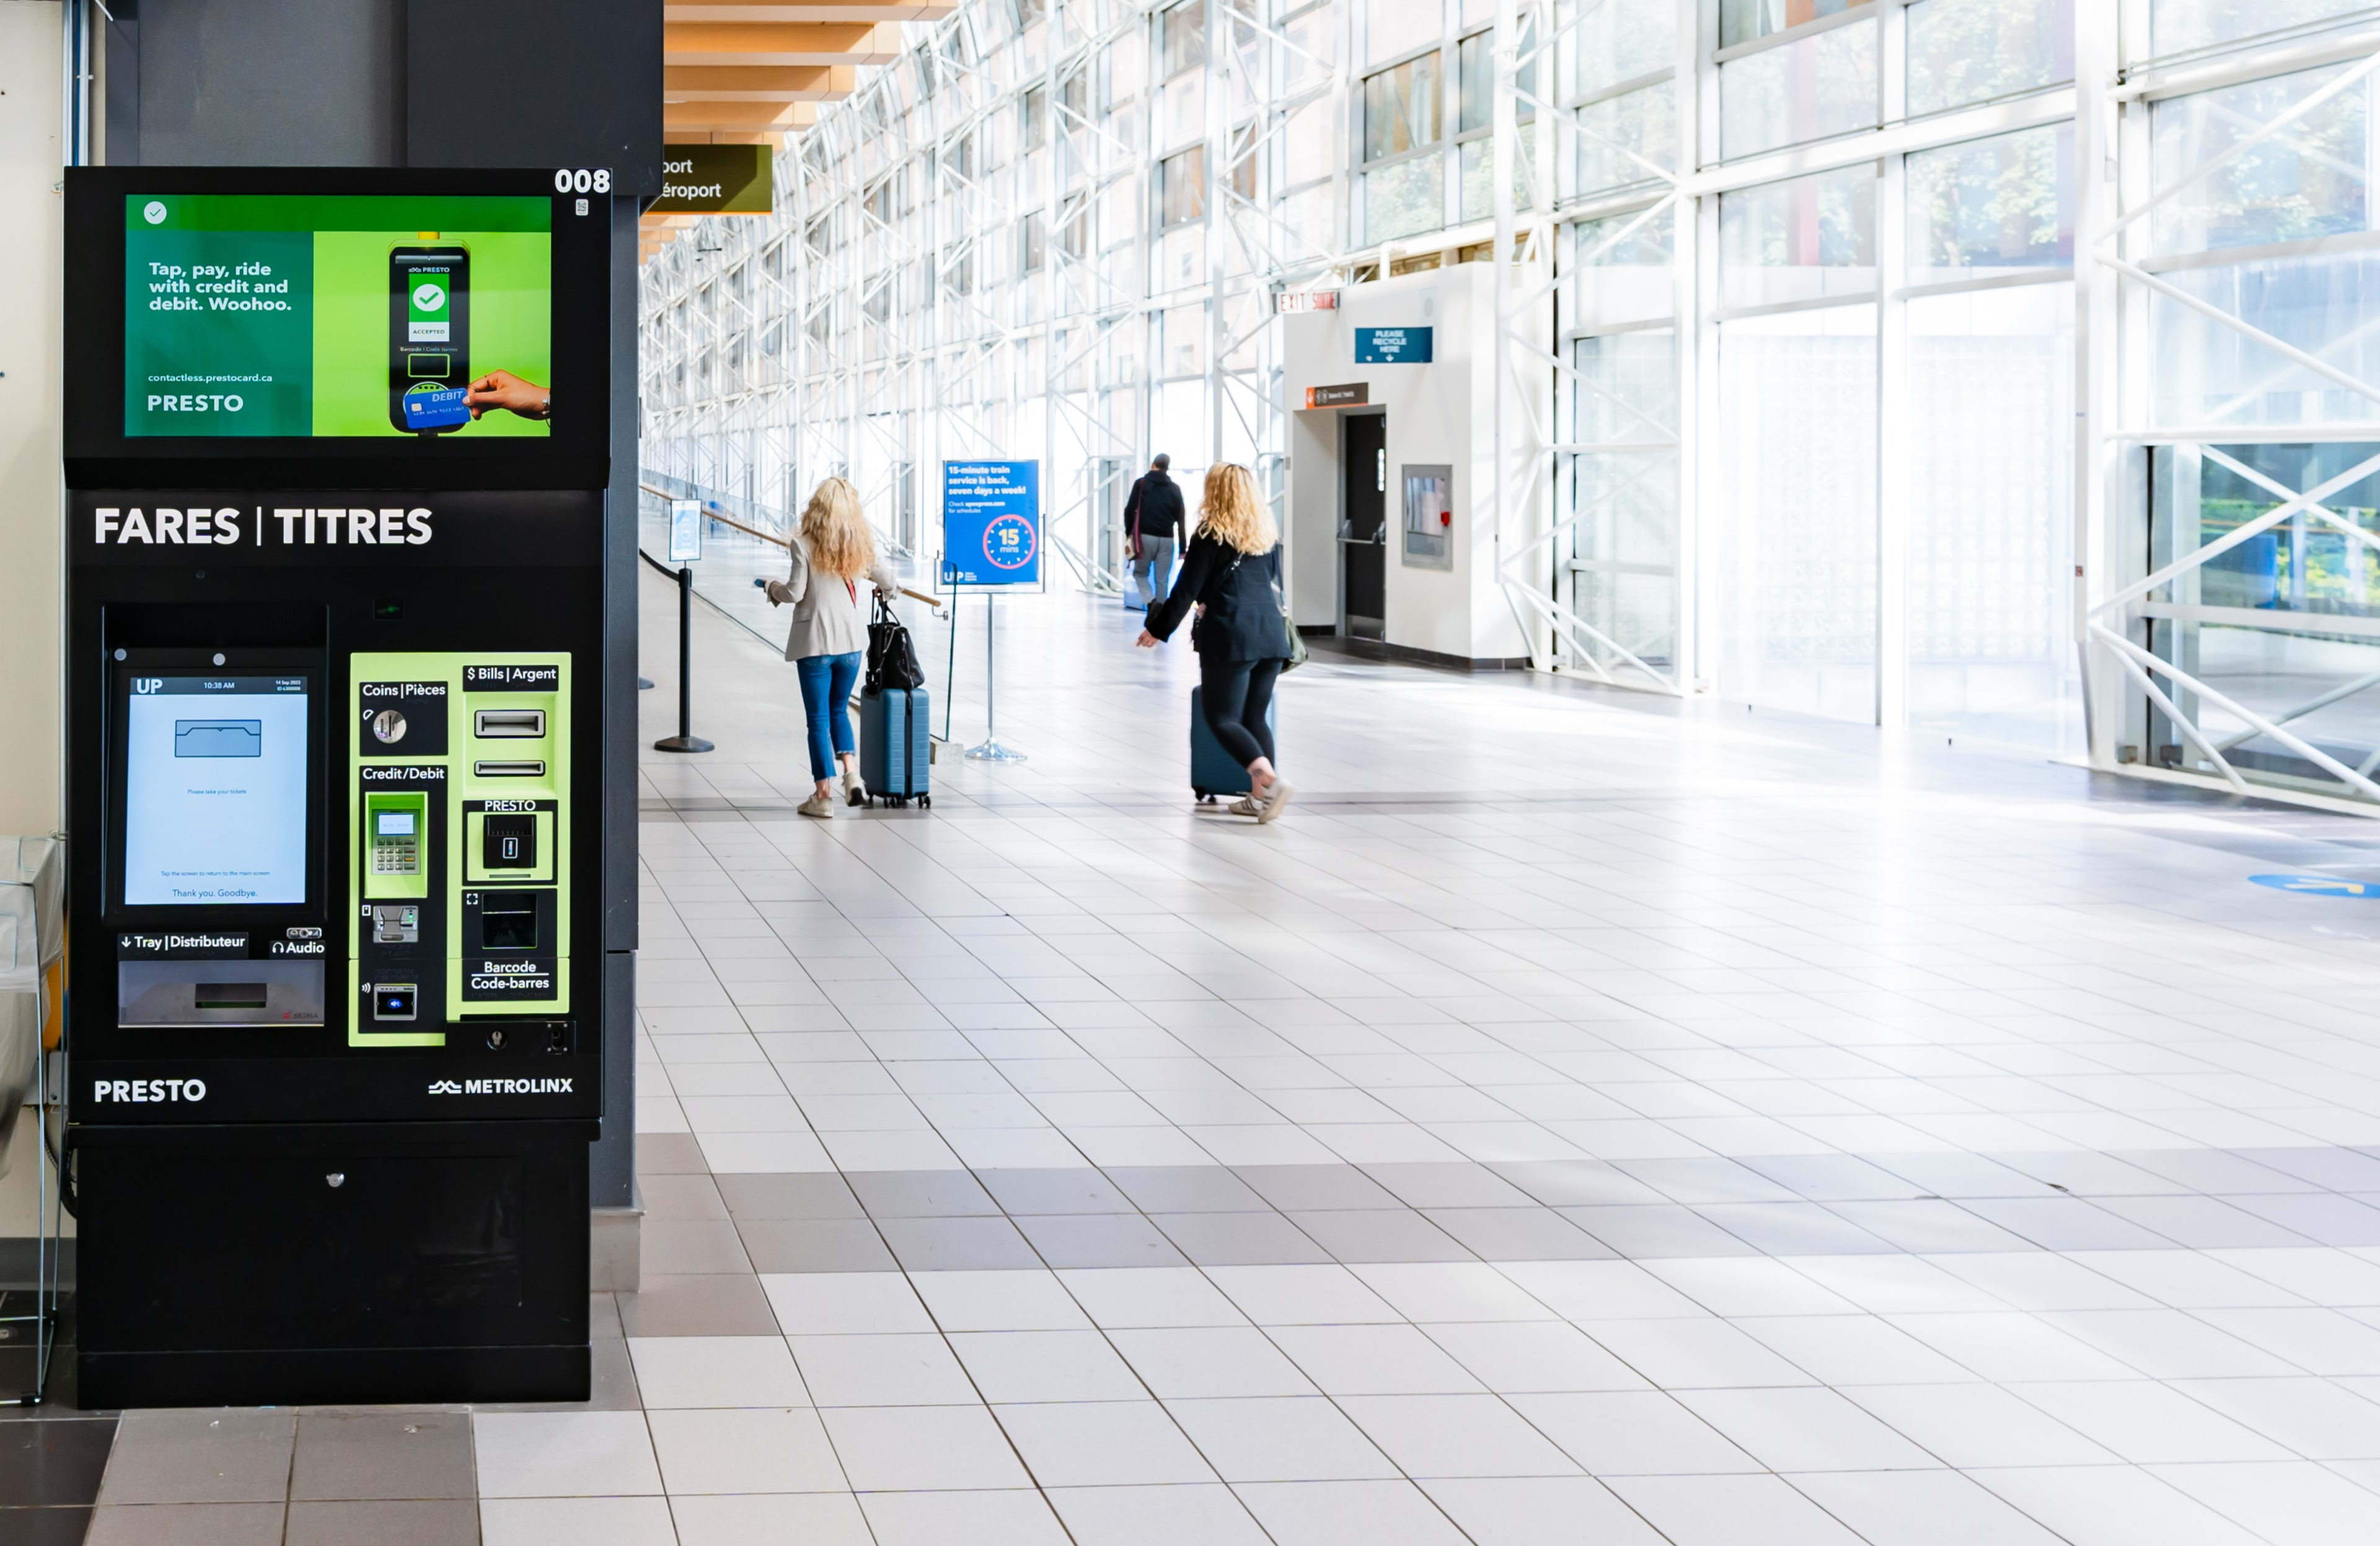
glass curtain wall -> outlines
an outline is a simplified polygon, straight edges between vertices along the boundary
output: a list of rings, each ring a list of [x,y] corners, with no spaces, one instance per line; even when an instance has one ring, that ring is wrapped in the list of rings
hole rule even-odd
[[[2120,765],[2220,773],[2210,746],[2246,776],[2380,799],[2349,778],[2379,748],[2380,626],[2362,600],[2380,556],[2380,241],[2368,186],[2377,116],[2362,0],[1516,0],[1512,115],[1496,112],[1501,56],[1491,0],[963,1],[783,153],[772,217],[705,222],[645,268],[646,466],[765,525],[827,471],[848,471],[893,540],[929,546],[937,461],[990,451],[1045,457],[1060,549],[1085,585],[1112,584],[1122,483],[1159,448],[1191,477],[1220,453],[1285,486],[1277,295],[1494,257],[1496,135],[1511,123],[1517,239],[1529,254],[1492,278],[1515,343],[1507,431],[1522,477],[1477,514],[1546,563],[1507,565],[1539,665],[1641,687]],[[2160,707],[2129,676],[2120,642],[2175,673]]]
[[[1702,430],[1702,677],[1718,695],[1755,705],[2054,753],[2082,750],[2080,667],[2071,607],[2075,344],[2072,0],[1922,0],[1900,6],[1832,0],[1721,0],[1704,79],[1716,90],[1716,153],[1702,164],[1721,186],[1700,212],[1713,250],[1701,290],[1710,382]],[[1788,155],[1836,164],[1800,176],[1761,177],[1763,167]]]
[[[2150,448],[2147,568],[2162,568],[2211,543],[2226,548],[2155,590],[2135,609],[2128,634],[2192,678],[2168,692],[2181,724],[2152,703],[2139,712],[2140,754],[2155,766],[2217,772],[2211,751],[2247,775],[2325,794],[2375,797],[2339,770],[2368,779],[2380,765],[2380,238],[2371,190],[2375,86],[2362,61],[2348,59],[2165,96],[2148,104],[2145,136],[2155,185],[2180,189],[2157,207],[2134,247],[2140,267],[2173,287],[2149,298],[2151,420],[2173,437]],[[2315,21],[2350,7],[2309,3],[2252,8],[2205,1],[2162,0],[2154,14],[2158,48],[2238,42],[2290,20]]]

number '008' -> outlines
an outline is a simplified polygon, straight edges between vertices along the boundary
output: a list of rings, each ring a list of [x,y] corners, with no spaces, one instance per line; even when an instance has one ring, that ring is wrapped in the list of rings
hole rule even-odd
[[[557,193],[610,193],[613,185],[610,168],[582,169],[558,169],[554,175],[554,187]]]

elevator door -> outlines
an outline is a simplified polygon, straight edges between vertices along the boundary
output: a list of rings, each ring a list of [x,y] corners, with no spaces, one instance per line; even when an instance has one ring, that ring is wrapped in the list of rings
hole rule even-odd
[[[1343,636],[1378,639],[1384,637],[1385,602],[1385,414],[1367,414],[1342,418],[1343,522],[1339,536],[1342,575],[1341,630]]]

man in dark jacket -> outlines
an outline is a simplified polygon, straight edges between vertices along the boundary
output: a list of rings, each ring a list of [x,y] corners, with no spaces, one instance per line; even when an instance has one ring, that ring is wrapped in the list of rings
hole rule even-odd
[[[1141,610],[1161,605],[1168,600],[1173,563],[1180,545],[1184,507],[1182,491],[1169,477],[1170,456],[1160,453],[1153,458],[1150,471],[1132,486],[1125,507],[1126,540],[1134,561],[1134,577]]]

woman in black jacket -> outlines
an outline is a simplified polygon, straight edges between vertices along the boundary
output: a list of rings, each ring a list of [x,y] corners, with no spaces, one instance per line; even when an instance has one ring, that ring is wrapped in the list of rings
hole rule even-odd
[[[1268,823],[1278,818],[1294,790],[1275,770],[1268,712],[1275,683],[1290,656],[1287,625],[1278,598],[1282,578],[1278,528],[1245,467],[1218,463],[1207,474],[1198,526],[1188,547],[1180,578],[1164,604],[1153,606],[1135,644],[1148,649],[1170,638],[1195,603],[1200,609],[1192,639],[1199,657],[1204,714],[1218,742],[1250,772],[1251,794],[1231,809]]]

